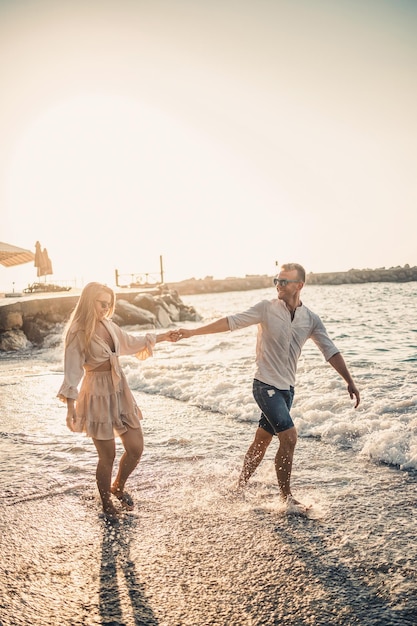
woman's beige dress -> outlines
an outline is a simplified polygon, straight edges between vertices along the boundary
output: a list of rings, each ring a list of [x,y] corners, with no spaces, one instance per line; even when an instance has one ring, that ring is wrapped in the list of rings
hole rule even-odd
[[[110,320],[104,319],[103,323],[109,336],[109,343],[95,334],[87,351],[85,347],[85,335],[83,330],[74,325],[70,329],[65,346],[64,367],[64,380],[57,395],[64,403],[69,397],[76,401],[76,420],[74,426],[75,432],[84,432],[88,436],[101,440],[113,439],[115,435],[120,435],[126,432],[128,427],[139,428],[142,414],[133,396],[119,362],[119,356],[135,354],[141,361],[152,355],[157,336],[151,333],[137,337],[127,333]],[[110,363],[110,369],[103,371],[95,371],[106,362]],[[81,383],[80,391],[77,386]]]

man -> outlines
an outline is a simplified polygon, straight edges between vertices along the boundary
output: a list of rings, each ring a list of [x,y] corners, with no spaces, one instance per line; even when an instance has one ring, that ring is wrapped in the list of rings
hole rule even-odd
[[[239,482],[240,487],[244,486],[261,462],[274,435],[280,440],[275,459],[275,467],[280,493],[288,508],[303,513],[308,509],[292,497],[290,484],[293,456],[297,438],[297,433],[290,414],[294,393],[295,378],[298,360],[303,346],[307,339],[311,338],[316,344],[330,364],[347,383],[347,390],[351,399],[356,399],[355,408],[360,404],[360,394],[340,352],[330,338],[319,316],[311,311],[301,302],[300,295],[305,282],[305,269],[297,263],[288,263],[281,266],[281,271],[274,280],[277,290],[278,299],[261,301],[242,313],[227,316],[207,325],[193,329],[179,329],[178,334],[179,339],[200,335],[238,330],[254,324],[258,325],[256,353],[256,367],[253,384],[253,392],[255,400],[262,411],[255,437],[246,454]]]

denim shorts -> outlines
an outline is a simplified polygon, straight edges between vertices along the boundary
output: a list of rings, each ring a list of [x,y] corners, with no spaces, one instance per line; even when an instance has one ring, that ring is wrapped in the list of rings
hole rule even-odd
[[[262,412],[259,422],[259,426],[271,434],[274,435],[294,427],[294,424],[290,415],[290,410],[292,405],[294,394],[294,387],[290,387],[290,390],[280,390],[273,386],[254,379],[253,384],[253,395],[258,405]]]

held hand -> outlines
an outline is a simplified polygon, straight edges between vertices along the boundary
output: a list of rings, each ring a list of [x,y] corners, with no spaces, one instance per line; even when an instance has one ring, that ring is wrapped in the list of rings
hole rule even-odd
[[[173,330],[166,333],[166,336],[167,334],[166,340],[172,342],[176,342],[180,339],[179,332],[178,330]]]
[[[356,398],[356,403],[354,408],[356,409],[359,406],[360,402],[360,396],[359,392],[354,383],[348,385],[348,392],[350,396],[351,400],[352,399]]]
[[[192,331],[189,329],[181,328],[177,330],[178,335],[178,339],[180,340],[186,338],[190,338],[192,335]]]

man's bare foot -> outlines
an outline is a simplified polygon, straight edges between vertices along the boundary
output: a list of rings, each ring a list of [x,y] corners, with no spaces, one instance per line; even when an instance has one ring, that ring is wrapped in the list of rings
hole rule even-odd
[[[306,515],[312,505],[305,505],[297,500],[291,495],[289,495],[285,498],[286,512],[289,514],[302,515]]]
[[[245,478],[245,476],[241,474],[238,479],[236,487],[237,490],[242,490],[246,487],[248,482],[248,478]]]
[[[243,497],[244,491],[244,485],[238,482],[235,483],[226,487],[225,492],[226,493],[228,498],[235,499],[240,499],[242,495]]]

